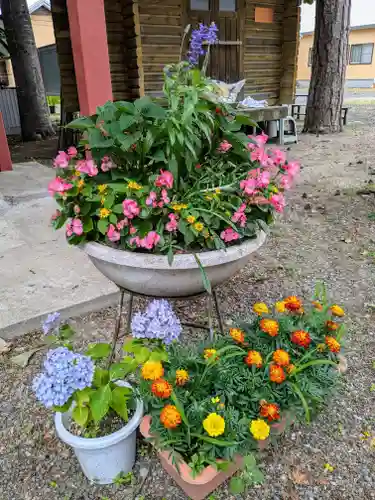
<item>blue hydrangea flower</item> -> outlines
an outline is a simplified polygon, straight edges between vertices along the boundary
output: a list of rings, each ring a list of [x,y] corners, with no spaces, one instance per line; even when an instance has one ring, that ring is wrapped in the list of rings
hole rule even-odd
[[[167,300],[161,299],[163,300],[154,300],[150,302],[145,312],[143,313],[136,313],[133,317],[131,325],[132,329],[132,334],[134,338],[145,338],[162,340],[163,343],[168,344],[175,340],[178,340],[182,330],[181,324],[178,318],[174,312],[170,304]]]
[[[67,402],[74,392],[91,386],[94,374],[95,366],[91,358],[87,356],[72,352],[67,347],[59,347],[48,351],[44,366],[44,371],[34,379],[32,386],[37,398],[42,404],[48,408],[55,406],[62,406]]]
[[[206,51],[203,46],[203,43],[209,44],[213,44],[217,41],[218,37],[217,38],[218,29],[215,23],[211,23],[208,27],[200,22],[198,29],[192,31],[190,43],[190,47],[188,53],[188,60],[191,66],[198,66],[200,56],[205,55]]]
[[[49,314],[42,324],[43,333],[46,335],[57,330],[60,326],[61,322],[61,314],[58,312],[53,313]]]

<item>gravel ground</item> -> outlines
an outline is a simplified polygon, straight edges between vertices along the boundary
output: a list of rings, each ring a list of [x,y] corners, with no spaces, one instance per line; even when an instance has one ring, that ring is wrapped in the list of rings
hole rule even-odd
[[[348,358],[349,368],[343,385],[324,413],[310,426],[294,426],[273,451],[265,452],[258,458],[268,480],[264,485],[249,490],[243,497],[249,500],[351,500],[375,498],[375,458],[374,393],[370,388],[375,381],[373,365],[375,341],[373,324],[375,307],[374,290],[375,223],[368,219],[368,214],[375,211],[373,195],[358,195],[357,190],[371,178],[375,136],[375,107],[360,107],[350,109],[350,125],[343,134],[336,136],[302,136],[299,144],[291,147],[291,157],[301,160],[304,167],[297,186],[291,194],[288,211],[274,228],[271,237],[264,247],[238,276],[219,290],[219,297],[226,320],[239,313],[246,313],[256,300],[272,301],[291,292],[310,296],[317,280],[325,280],[332,297],[347,309],[349,318]],[[34,332],[14,342],[10,353],[0,356],[0,500],[145,500],[186,500],[186,496],[161,469],[151,449],[139,441],[137,462],[134,474],[134,484],[105,487],[90,485],[83,475],[71,451],[56,438],[51,415],[37,404],[30,390],[30,382],[40,366],[42,353],[38,352],[26,368],[22,369],[10,363],[10,357],[38,344],[40,333]],[[92,340],[108,338],[113,327],[114,309],[76,319],[81,346]],[[199,300],[187,304],[178,303],[177,310],[184,319],[203,317],[203,302]],[[217,490],[211,500],[233,500],[225,486]],[[193,341],[198,332],[185,331],[186,340]],[[325,471],[326,462],[334,468],[332,472]]]

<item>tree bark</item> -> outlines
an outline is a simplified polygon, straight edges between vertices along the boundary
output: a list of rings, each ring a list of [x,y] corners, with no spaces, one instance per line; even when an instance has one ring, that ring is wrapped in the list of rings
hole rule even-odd
[[[342,123],[341,110],[343,102],[346,68],[348,59],[351,0],[316,0],[316,13],[314,42],[312,54],[312,71],[303,132],[342,132]]]
[[[36,134],[40,134],[44,137],[55,134],[53,128],[47,104],[38,53],[36,46],[29,12],[26,0],[1,0],[3,21],[17,89],[17,94],[23,140],[35,140]]]

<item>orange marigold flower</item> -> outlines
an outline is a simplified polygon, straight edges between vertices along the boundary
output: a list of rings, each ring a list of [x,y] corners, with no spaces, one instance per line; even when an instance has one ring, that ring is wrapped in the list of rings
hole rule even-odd
[[[289,364],[286,368],[287,373],[290,374],[295,370],[295,365],[293,364]]]
[[[334,353],[338,353],[340,351],[341,347],[340,343],[333,337],[331,336],[326,336],[325,339],[327,345],[330,351]]]
[[[298,297],[294,296],[290,296],[283,300],[286,310],[293,312],[299,312],[302,308],[302,313],[303,311],[302,306],[302,302]]]
[[[320,311],[324,308],[323,307],[319,301],[313,301],[312,303],[315,309],[319,311]]]
[[[258,302],[253,305],[253,310],[256,314],[260,315],[269,313],[269,310],[266,304],[262,302]]]
[[[183,369],[178,369],[180,370],[176,370],[176,384],[180,386],[182,386],[186,384],[189,380],[189,375],[187,371]]]
[[[166,405],[161,411],[160,416],[160,420],[161,422],[164,426],[165,427],[169,429],[173,429],[177,427],[181,422],[181,416],[176,407],[177,406],[171,405]]]
[[[249,366],[255,365],[258,369],[259,368],[262,366],[262,362],[263,362],[261,354],[259,352],[252,350],[251,352],[250,350],[245,358],[245,363]]]
[[[334,316],[341,317],[345,316],[345,312],[343,308],[336,304],[335,304],[330,307],[331,312]]]
[[[172,392],[172,385],[167,381],[163,379],[158,379],[153,382],[151,386],[151,390],[153,394],[157,397],[162,398],[169,398]]]
[[[308,348],[311,342],[311,338],[308,332],[307,332],[303,330],[299,330],[294,332],[293,332],[291,336],[291,341],[296,344],[302,347],[307,348]]]
[[[204,350],[204,359],[208,360],[209,359],[212,357],[215,357],[217,360],[216,351],[217,353],[216,349],[207,348],[205,349]]]
[[[260,415],[265,418],[267,418],[269,422],[280,419],[280,410],[279,405],[265,402],[265,403],[261,404]]]
[[[156,380],[162,378],[164,374],[164,369],[160,361],[147,361],[142,367],[141,371],[142,377],[143,379],[148,380]]]
[[[239,343],[243,343],[245,339],[244,337],[244,333],[242,330],[235,328],[231,328],[229,334],[230,332],[230,336],[234,339],[233,340]]]
[[[262,319],[259,324],[260,328],[263,332],[267,333],[272,337],[274,337],[278,335],[279,331],[279,325],[277,321],[276,320],[268,319]]]
[[[326,326],[328,330],[333,331],[337,330],[339,328],[339,324],[333,321],[329,320],[326,322]]]
[[[273,361],[280,366],[286,366],[290,364],[290,357],[288,353],[285,350],[279,349],[273,353]]]
[[[269,370],[270,381],[277,383],[281,384],[280,383],[284,382],[284,381],[286,377],[285,373],[282,367],[280,366],[275,364],[271,364]]]

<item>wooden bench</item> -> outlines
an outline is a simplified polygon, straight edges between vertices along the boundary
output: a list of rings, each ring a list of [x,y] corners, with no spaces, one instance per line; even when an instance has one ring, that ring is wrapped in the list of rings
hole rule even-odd
[[[284,105],[276,106],[270,106],[259,108],[250,108],[238,105],[235,109],[239,113],[248,116],[256,122],[259,123],[259,122],[278,121],[279,125],[279,144],[284,145],[284,120],[288,115],[288,106]]]

